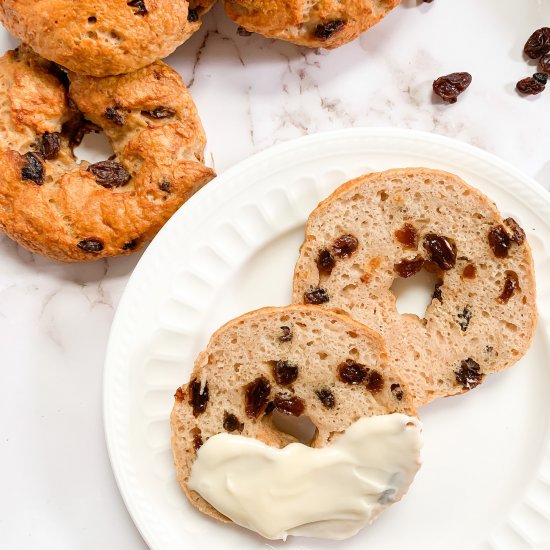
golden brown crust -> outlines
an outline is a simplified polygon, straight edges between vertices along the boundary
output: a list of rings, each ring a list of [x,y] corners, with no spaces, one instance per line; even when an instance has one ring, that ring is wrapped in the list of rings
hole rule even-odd
[[[201,123],[191,98],[178,74],[160,61],[131,74],[101,79],[71,74],[69,91],[65,87],[56,67],[24,47],[0,57],[0,227],[7,235],[34,252],[62,261],[89,261],[139,250],[189,197],[213,177],[213,171],[202,163],[205,139]],[[114,167],[130,180],[113,188],[93,170],[98,166],[83,162],[78,164],[71,150],[85,119],[103,128],[115,152]],[[51,151],[44,151],[44,141],[49,136],[58,140]]]
[[[0,5],[0,19],[10,32],[32,47],[37,53],[75,72],[96,76],[102,76],[126,73],[145,66],[168,55],[200,28],[202,15],[212,6],[213,0],[186,1],[181,0],[104,0],[100,2],[89,0],[1,0]]]
[[[232,20],[249,31],[258,33],[271,38],[277,38],[312,48],[319,47],[333,49],[351,41],[385,17],[391,10],[399,4],[401,0],[322,0],[318,2],[312,2],[308,0],[224,0],[225,11]]]
[[[269,400],[276,400],[276,394],[289,392],[304,402],[304,414],[316,425],[317,431],[311,447],[323,447],[360,417],[397,412],[412,415],[416,415],[411,395],[394,369],[387,365],[384,342],[378,334],[348,316],[307,305],[291,305],[284,307],[267,307],[247,313],[226,323],[211,336],[208,346],[197,357],[191,377],[192,383],[199,380],[202,388],[208,387],[208,399],[204,410],[195,416],[190,400],[190,383],[176,389],[174,406],[171,415],[172,447],[178,481],[192,505],[214,518],[223,521],[229,521],[187,485],[198,447],[212,436],[229,430],[224,421],[226,412],[236,415],[235,423],[241,426],[232,432],[260,440],[269,445],[280,448],[296,440],[291,436],[277,429],[267,408],[256,417],[250,417],[246,411],[244,390],[249,383],[262,376],[270,383]],[[380,373],[384,381],[383,387],[372,390],[364,384],[348,385],[337,378],[337,370],[342,361],[351,356],[359,363]],[[289,361],[298,368],[296,376],[289,384],[283,384],[273,376],[273,359]],[[315,391],[326,388],[331,389],[333,402],[331,407],[325,407]],[[280,340],[281,326],[288,326],[291,336],[290,340]],[[400,396],[395,396],[395,384],[401,389]]]

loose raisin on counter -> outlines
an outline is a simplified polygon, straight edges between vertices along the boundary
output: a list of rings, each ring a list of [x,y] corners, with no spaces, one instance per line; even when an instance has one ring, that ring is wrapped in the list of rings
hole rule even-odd
[[[473,264],[468,264],[464,267],[462,275],[464,279],[475,279],[477,270],[475,265]]]
[[[384,385],[384,380],[382,376],[378,371],[374,370],[369,370],[367,375],[366,382],[366,386],[368,390],[372,393],[379,393],[383,389]]]
[[[533,77],[527,77],[517,82],[516,88],[521,94],[526,95],[536,95],[542,93],[545,89],[545,85]]]
[[[394,234],[396,238],[405,248],[416,249],[418,245],[418,235],[416,230],[412,224],[405,223],[400,229],[395,230]]]
[[[253,418],[257,418],[266,406],[271,389],[271,386],[268,380],[264,376],[260,376],[245,386],[245,411],[248,417]]]
[[[512,218],[510,217],[504,220],[504,224],[512,231],[512,236],[510,237],[511,241],[519,245],[523,244],[525,237],[525,233],[521,226]]]
[[[333,244],[332,249],[334,256],[341,258],[348,258],[357,250],[358,246],[358,241],[353,235],[344,235],[336,239]]]
[[[45,160],[52,160],[56,158],[59,152],[61,147],[61,143],[60,134],[56,132],[46,132],[42,135],[39,150],[39,152]]]
[[[524,47],[524,52],[530,59],[536,59],[546,54],[550,53],[550,27],[542,27],[534,32],[527,41]]]
[[[480,372],[480,366],[476,361],[471,358],[462,361],[459,369],[455,373],[456,381],[466,390],[471,390],[481,383],[485,375]]]
[[[519,279],[517,273],[513,271],[507,271],[503,289],[501,294],[498,298],[498,301],[504,304],[508,302],[516,290],[520,290]]]
[[[467,306],[463,309],[462,313],[458,313],[457,316],[458,318],[457,323],[460,327],[463,332],[466,332],[469,326],[472,317],[472,313],[470,308],[471,307]]]
[[[272,361],[272,372],[274,377],[276,381],[279,385],[286,386],[291,384],[297,379],[298,375],[298,367],[297,365],[285,360],[279,360],[277,361]]]
[[[353,385],[357,385],[362,383],[366,378],[368,373],[368,369],[364,365],[356,363],[349,359],[343,363],[338,366],[338,376],[341,381],[347,384]]]
[[[315,37],[322,40],[328,40],[332,35],[340,30],[344,27],[345,23],[343,20],[333,20],[323,23],[319,24],[315,27],[314,34]]]
[[[196,417],[202,413],[206,410],[209,399],[209,393],[208,382],[205,383],[203,388],[201,382],[198,378],[193,378],[189,384],[189,402],[193,409],[193,415]],[[202,386],[202,392],[200,391]]]
[[[414,259],[409,260],[405,259],[398,263],[394,265],[394,270],[400,277],[404,278],[408,278],[414,275],[419,272],[422,268],[424,264],[424,260],[421,255],[417,255]]]
[[[286,393],[280,393],[275,396],[274,400],[274,404],[277,410],[285,414],[295,416],[297,417],[304,413],[305,408],[305,404],[303,400],[296,396]]]
[[[80,241],[77,245],[80,249],[86,252],[91,253],[96,253],[101,252],[104,248],[104,244],[100,239],[92,238],[88,238]]]
[[[319,273],[326,275],[330,275],[335,265],[335,259],[331,253],[328,249],[324,249],[319,252],[316,263]]]
[[[489,244],[492,250],[494,255],[498,258],[505,258],[508,256],[509,250],[511,243],[510,237],[505,229],[502,225],[494,226],[488,233],[488,238]]]
[[[400,385],[401,384],[391,384],[390,389],[396,400],[400,401],[402,400],[404,396],[404,392]]]
[[[22,156],[26,160],[21,170],[21,178],[24,180],[31,181],[37,185],[43,185],[45,177],[44,167],[38,155],[34,153],[29,152]]]
[[[542,72],[546,73],[550,73],[550,54],[545,54],[547,55],[542,56],[539,61],[539,68]]]
[[[129,182],[131,177],[128,171],[119,163],[111,160],[107,160],[92,164],[88,167],[87,171],[91,172],[95,177],[97,183],[106,188],[113,188],[122,186]]]
[[[134,15],[138,15],[143,16],[147,15],[148,11],[144,0],[132,0],[128,2],[126,4],[134,9]]]
[[[176,111],[167,107],[159,106],[152,110],[142,110],[141,113],[143,115],[155,119],[162,119],[172,117],[176,114]]]
[[[188,22],[197,22],[199,19],[198,10],[193,8],[189,8],[187,18]]]
[[[329,302],[330,298],[326,290],[320,287],[312,288],[304,293],[304,303],[309,304],[317,305]]]
[[[232,432],[237,431],[242,432],[245,424],[240,422],[236,415],[224,411],[223,424],[223,428],[228,432]]]
[[[125,113],[120,111],[119,107],[107,107],[104,112],[103,116],[114,124],[118,126],[124,126],[126,119]]]
[[[316,396],[317,396],[325,408],[332,409],[335,405],[335,398],[333,392],[328,388],[322,388],[315,391]]]
[[[468,88],[472,81],[472,76],[466,72],[458,72],[437,78],[433,83],[433,92],[444,101],[450,104],[456,103],[458,96]]]
[[[431,261],[438,265],[439,268],[443,270],[450,270],[456,265],[456,250],[448,239],[447,237],[437,235],[432,233],[425,235],[423,245],[427,252]]]
[[[292,332],[289,326],[282,326],[280,327],[283,333],[278,339],[281,342],[288,342],[292,340],[293,336]]]

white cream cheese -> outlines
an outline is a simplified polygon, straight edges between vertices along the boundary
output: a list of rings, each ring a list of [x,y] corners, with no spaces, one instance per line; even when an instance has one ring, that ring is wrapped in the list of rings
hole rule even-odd
[[[421,427],[418,419],[400,414],[360,418],[332,443],[322,448],[312,448],[299,443],[293,443],[280,450],[252,438],[222,433],[211,437],[200,449],[193,465],[188,485],[219,511],[237,524],[257,532],[268,539],[285,539],[289,534],[334,539],[342,539],[352,536],[365,525],[371,522],[386,508],[406,492],[420,465]]]

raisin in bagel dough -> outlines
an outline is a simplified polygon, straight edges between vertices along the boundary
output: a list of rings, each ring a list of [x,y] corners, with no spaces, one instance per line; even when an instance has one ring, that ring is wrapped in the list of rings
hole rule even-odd
[[[411,168],[370,174],[344,184],[314,210],[306,223],[305,238],[295,270],[294,283],[294,302],[313,302],[345,312],[381,333],[386,341],[390,361],[413,391],[417,408],[438,397],[462,393],[478,385],[487,374],[503,370],[518,361],[529,348],[536,324],[535,283],[531,252],[522,229],[510,218],[504,220],[488,198],[453,174],[429,169]],[[422,268],[435,272],[438,278],[433,297],[422,320],[413,314],[399,315],[391,285],[398,276],[411,276]]]
[[[136,251],[152,238],[178,207],[213,177],[213,171],[202,163],[205,139],[201,123],[192,100],[178,74],[160,61],[128,75],[100,79],[71,75],[70,90],[66,75],[24,46],[4,55],[0,60],[0,230],[31,251],[62,261],[87,261]],[[103,128],[113,147],[115,159],[90,165],[85,161],[78,163],[73,153],[73,147],[87,130],[94,127],[92,123]]]
[[[172,445],[178,480],[189,501],[201,511],[221,521],[229,521],[187,485],[197,450],[208,438],[219,433],[228,432],[258,439],[269,445],[281,448],[296,439],[276,429],[271,422],[273,409],[296,416],[304,414],[316,425],[317,431],[311,447],[322,447],[360,418],[397,412],[414,415],[411,396],[403,382],[387,363],[384,342],[378,334],[348,317],[313,306],[294,305],[280,308],[266,308],[251,312],[227,323],[212,336],[208,345],[196,360],[190,382],[177,389],[171,417]],[[256,398],[247,399],[247,394]]]
[[[308,0],[287,0],[283,2],[276,0],[224,0],[225,11],[232,20],[249,31],[261,34],[267,37],[280,39],[304,46],[315,48],[320,47],[332,49],[351,41],[385,17],[391,10],[399,4],[401,0],[322,0],[318,2],[312,2]]]
[[[0,20],[12,34],[30,46],[40,55],[59,64],[76,73],[98,76],[115,75],[134,71],[168,55],[200,28],[202,15],[212,6],[214,0],[196,0],[190,3],[186,0],[104,0],[100,2],[91,0],[0,0]]]

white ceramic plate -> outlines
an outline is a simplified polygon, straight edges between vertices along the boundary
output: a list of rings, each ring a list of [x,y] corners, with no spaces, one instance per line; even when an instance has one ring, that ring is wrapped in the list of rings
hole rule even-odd
[[[104,407],[106,436],[113,467],[123,497],[136,524],[152,550],[278,548],[285,543],[269,542],[239,527],[223,525],[203,516],[188,504],[176,481],[170,448],[169,416],[176,387],[187,380],[196,354],[204,347],[212,331],[227,320],[254,308],[289,303],[292,273],[308,213],[339,184],[362,173],[395,167],[425,166],[453,171],[491,197],[505,215],[513,215],[525,229],[534,252],[538,274],[540,323],[532,349],[517,367],[493,376],[469,394],[436,402],[420,410],[425,434],[424,465],[407,496],[372,525],[348,541],[338,543],[292,537],[284,546],[295,549],[444,550],[550,548],[550,460],[548,435],[550,376],[548,361],[548,335],[550,328],[550,195],[530,179],[497,158],[465,144],[433,135],[399,130],[357,129],[312,136],[281,145],[255,156],[224,173],[183,206],[153,241],[132,275],[118,309],[112,329],[105,368]]]

